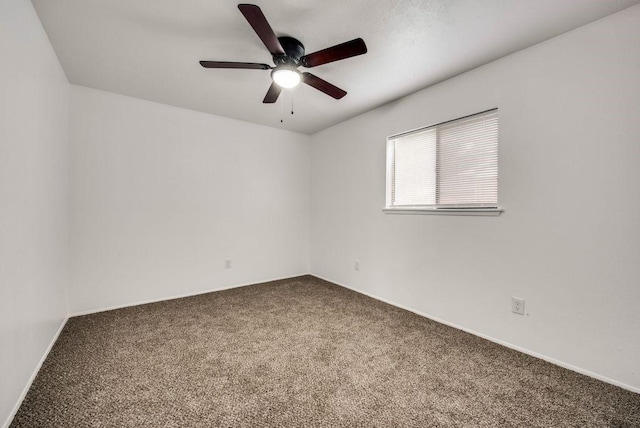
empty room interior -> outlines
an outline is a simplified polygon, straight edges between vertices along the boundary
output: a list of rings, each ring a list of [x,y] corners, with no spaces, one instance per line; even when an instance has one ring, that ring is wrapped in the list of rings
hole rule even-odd
[[[1,427],[251,427],[255,426],[410,427],[640,427],[640,0],[542,0],[256,1],[255,5],[227,1],[1,0],[0,5],[0,416]]]

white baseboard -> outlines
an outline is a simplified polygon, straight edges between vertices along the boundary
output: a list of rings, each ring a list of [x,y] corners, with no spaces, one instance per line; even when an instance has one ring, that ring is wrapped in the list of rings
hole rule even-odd
[[[166,301],[205,294],[253,285],[269,282],[289,279],[301,276],[311,275],[307,272],[294,275],[272,279],[268,279],[238,284],[189,293],[139,301],[131,303],[84,311],[73,313],[69,315],[69,318],[79,316],[86,315],[135,306]]]
[[[17,402],[3,425],[3,428],[8,428],[25,398],[31,386],[42,366],[44,362],[48,356],[53,346],[57,340],[67,322],[70,317],[65,317],[44,353],[34,370],[22,392]]]
[[[553,364],[567,369],[625,389],[635,393],[640,393],[640,388],[625,384],[625,383],[600,375],[553,358],[512,344],[475,331],[429,315],[383,298],[381,298],[372,294],[313,273],[309,274],[324,280],[380,301],[416,314],[434,321],[474,335],[506,347],[523,353],[543,360]]]

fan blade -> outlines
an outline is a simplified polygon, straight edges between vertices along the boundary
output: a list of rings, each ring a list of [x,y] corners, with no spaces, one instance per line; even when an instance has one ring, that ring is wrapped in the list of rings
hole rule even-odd
[[[302,80],[305,84],[309,85],[322,92],[336,99],[340,99],[344,97],[347,93],[347,92],[316,76],[308,72],[304,72],[302,75]]]
[[[273,81],[263,101],[263,103],[275,103],[279,96],[281,92],[281,87],[274,82]]]
[[[200,61],[201,66],[205,68],[233,69],[258,69],[267,70],[271,68],[269,65],[261,63],[234,62],[221,61]]]
[[[269,51],[273,55],[284,55],[285,53],[276,35],[269,24],[261,10],[257,5],[247,4],[239,4],[238,7],[241,12]]]
[[[367,53],[367,48],[363,39],[359,38],[353,40],[306,55],[301,58],[301,62],[303,66],[308,68],[348,58]]]

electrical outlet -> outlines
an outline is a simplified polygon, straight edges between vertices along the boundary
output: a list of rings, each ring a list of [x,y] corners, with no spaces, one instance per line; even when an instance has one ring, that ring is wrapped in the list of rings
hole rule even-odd
[[[354,265],[354,269],[357,271],[361,270],[360,269],[360,262],[357,260],[355,260]]]
[[[525,311],[524,312],[525,301],[524,299],[515,297],[512,297],[512,312],[517,314],[524,315]]]
[[[232,266],[232,260],[230,259],[226,259],[225,262],[225,269],[230,269]]]

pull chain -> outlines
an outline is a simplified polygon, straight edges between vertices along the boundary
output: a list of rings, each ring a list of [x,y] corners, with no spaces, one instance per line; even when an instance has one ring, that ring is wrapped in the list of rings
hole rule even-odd
[[[284,124],[284,118],[285,98],[284,100],[286,91],[283,91],[283,95],[280,97],[281,113],[281,118],[280,122]],[[293,91],[290,92],[291,96],[291,115],[294,115],[294,102]]]
[[[281,121],[279,122],[283,123],[284,115],[284,102],[285,104],[284,97],[284,93],[281,99]]]

